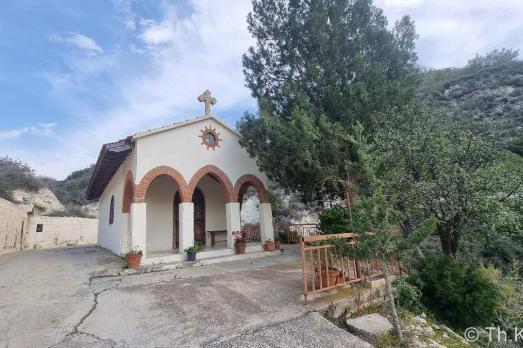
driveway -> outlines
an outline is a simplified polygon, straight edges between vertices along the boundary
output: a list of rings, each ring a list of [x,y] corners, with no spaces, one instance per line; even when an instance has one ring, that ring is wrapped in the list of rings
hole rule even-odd
[[[309,313],[301,298],[301,271],[296,253],[289,252],[278,256],[128,276],[106,276],[122,268],[121,259],[98,247],[72,248],[23,252],[0,257],[0,347],[192,347],[196,346],[233,347],[251,346],[256,347],[365,347],[366,343],[336,327],[316,313]]]

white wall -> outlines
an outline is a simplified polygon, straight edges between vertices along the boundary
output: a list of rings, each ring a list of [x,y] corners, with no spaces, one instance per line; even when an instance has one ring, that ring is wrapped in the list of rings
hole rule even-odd
[[[205,201],[205,215],[206,231],[227,230],[225,204],[225,195],[223,186],[207,175],[200,180],[198,186],[204,195]],[[220,234],[216,235],[216,241],[223,241],[227,239],[225,233]],[[206,236],[208,245],[211,245],[208,233]]]
[[[147,220],[146,245],[147,251],[159,251],[172,249],[173,239],[173,200],[178,187],[171,178],[162,174],[154,180],[151,184],[146,195],[147,211]]]
[[[92,244],[96,244],[97,240],[97,232],[98,220],[90,218],[66,217],[53,217],[34,215],[29,215],[27,229],[27,237],[24,243],[25,248],[30,249],[34,249],[51,248],[67,246]],[[36,232],[37,224],[42,224],[43,229],[42,232]]]
[[[128,233],[128,223],[123,221],[124,218],[128,219],[129,214],[122,214],[123,192],[125,183],[125,179],[129,170],[134,171],[133,165],[136,155],[133,151],[122,164],[108,184],[101,196],[99,200],[98,233],[97,244],[113,252],[118,255],[123,255],[126,251],[122,241],[127,241],[123,234]],[[109,224],[109,220],[110,202],[113,195],[115,200],[114,219],[113,224]]]
[[[250,158],[247,153],[239,144],[239,136],[212,119],[203,119],[203,120],[136,139],[136,145],[135,149],[137,157],[136,184],[150,169],[163,165],[170,166],[180,172],[188,183],[197,170],[206,165],[212,164],[224,171],[233,185],[239,177],[245,174],[252,174],[256,176],[266,184],[266,176],[260,172],[254,159]],[[210,126],[216,129],[221,139],[219,148],[212,150],[201,144],[201,130],[206,126]]]

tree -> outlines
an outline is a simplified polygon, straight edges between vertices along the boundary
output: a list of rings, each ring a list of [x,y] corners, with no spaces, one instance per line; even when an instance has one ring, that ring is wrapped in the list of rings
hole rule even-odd
[[[403,105],[414,96],[416,83],[416,55],[414,51],[415,29],[412,21],[408,16],[401,19],[392,31],[387,28],[387,21],[381,10],[373,6],[371,0],[320,0],[316,1],[294,0],[253,0],[253,12],[248,15],[249,30],[256,40],[256,46],[250,48],[243,58],[246,83],[259,104],[259,115],[246,114],[237,125],[242,137],[241,144],[251,156],[256,157],[260,167],[270,178],[288,188],[302,192],[305,199],[311,199],[314,184],[328,177],[347,178],[346,161],[348,157],[354,159],[357,155],[350,146],[349,135],[357,121],[361,121],[369,132],[373,131],[369,115],[393,105]]]
[[[500,50],[496,49],[482,56],[478,54],[472,59],[468,61],[466,68],[475,69],[479,69],[487,67],[502,65],[514,62],[517,60],[519,54],[519,50],[506,49],[504,48]]]
[[[397,227],[405,218],[404,213],[397,207],[398,193],[388,189],[390,185],[390,177],[383,177],[377,170],[381,169],[377,164],[382,162],[381,154],[374,152],[367,138],[363,136],[363,130],[361,126],[356,128],[356,133],[352,141],[358,144],[358,151],[362,172],[365,178],[364,186],[365,194],[361,196],[356,207],[357,213],[366,217],[366,223],[370,232],[358,233],[356,240],[356,247],[346,246],[341,246],[334,241],[335,252],[340,252],[340,248],[346,248],[342,252],[347,252],[356,258],[366,260],[378,259],[381,263],[384,276],[387,301],[390,314],[393,320],[394,331],[397,337],[402,338],[401,324],[397,312],[391,283],[390,262],[398,257],[402,259],[409,257],[428,236],[435,230],[436,220],[428,216],[422,221],[407,235],[398,233]]]
[[[500,207],[501,202],[520,198],[523,185],[523,167],[508,169],[500,164],[507,155],[503,151],[503,145],[494,134],[482,133],[474,133],[467,127],[457,122],[444,110],[430,108],[420,103],[414,103],[376,116],[377,131],[371,142],[365,146],[373,168],[372,172],[378,179],[388,183],[383,189],[387,196],[395,196],[395,207],[404,215],[400,225],[404,234],[409,234],[420,222],[430,216],[436,217],[436,230],[444,253],[455,258],[458,252],[462,236],[492,223],[493,219],[498,219],[496,207]],[[366,180],[377,180],[374,178],[366,176]]]

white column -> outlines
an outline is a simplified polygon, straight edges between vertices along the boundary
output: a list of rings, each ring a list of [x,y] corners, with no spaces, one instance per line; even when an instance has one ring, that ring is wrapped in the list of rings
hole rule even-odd
[[[260,203],[259,208],[259,220],[260,226],[261,242],[264,243],[268,239],[274,240],[273,224],[272,215],[272,209],[270,203]]]
[[[234,242],[232,232],[240,230],[241,226],[240,203],[236,202],[226,203],[226,213],[227,235],[227,248],[234,248]]]
[[[129,251],[131,250],[132,246],[131,226],[130,221],[130,213],[122,213],[121,230],[121,254],[124,255]]]
[[[184,253],[184,249],[193,245],[194,243],[194,204],[191,202],[183,202],[179,204],[179,253]]]
[[[144,260],[146,257],[146,251],[147,247],[146,242],[147,218],[147,205],[144,201],[139,203],[132,203],[130,211],[131,218],[130,219],[131,239],[131,243],[132,249],[138,250],[142,250]]]

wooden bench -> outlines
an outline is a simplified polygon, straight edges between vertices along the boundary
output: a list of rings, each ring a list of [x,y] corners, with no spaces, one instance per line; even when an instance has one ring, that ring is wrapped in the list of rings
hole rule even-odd
[[[211,240],[211,246],[214,247],[216,242],[216,234],[219,233],[223,233],[227,234],[227,230],[213,230],[211,231],[207,231],[207,233],[209,233]]]

